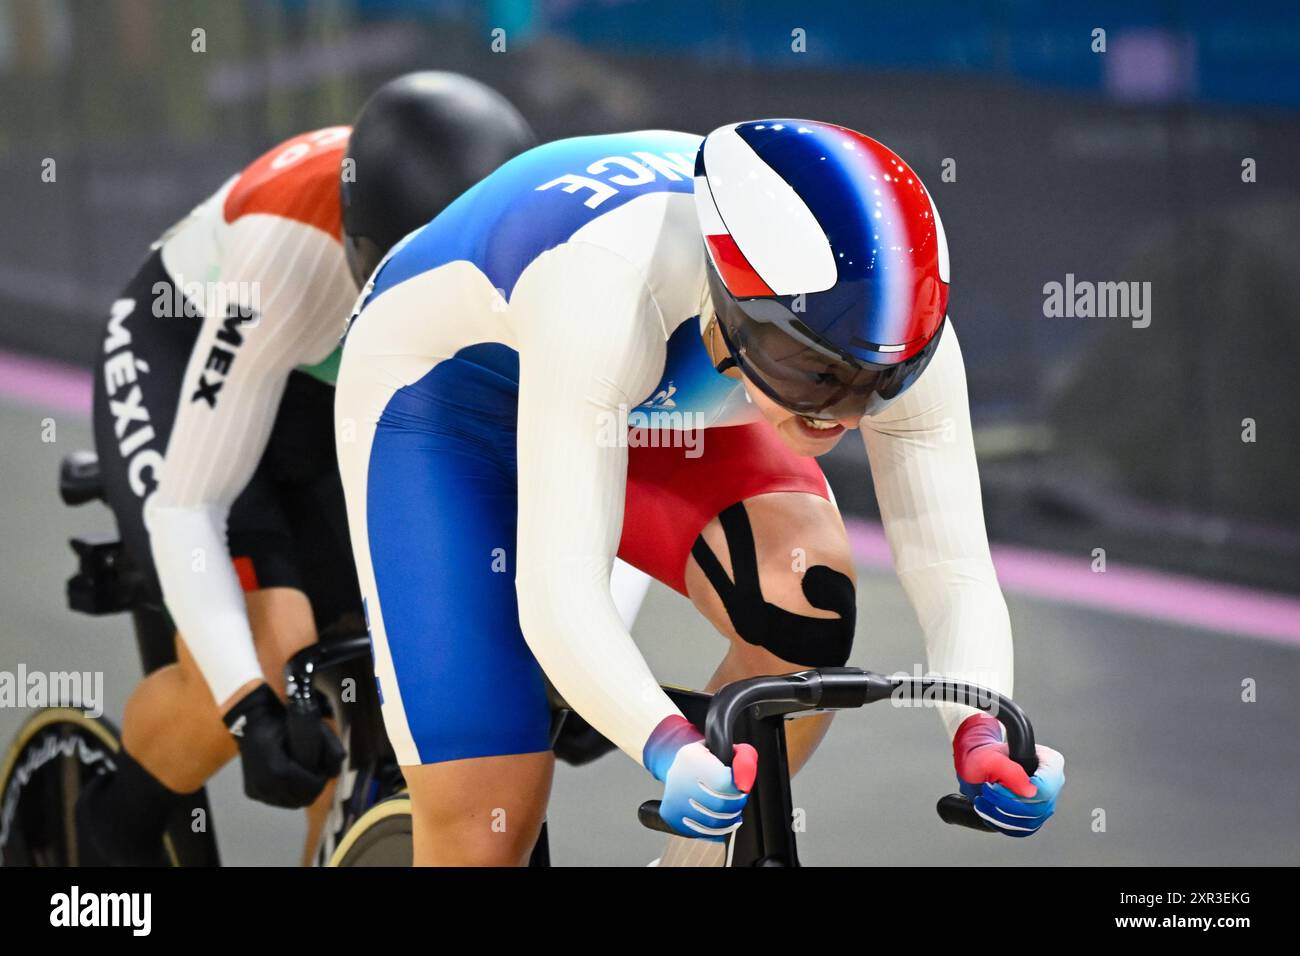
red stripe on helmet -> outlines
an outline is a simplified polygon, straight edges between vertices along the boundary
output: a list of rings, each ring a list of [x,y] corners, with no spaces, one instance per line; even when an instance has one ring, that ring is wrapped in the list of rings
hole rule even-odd
[[[906,233],[907,253],[912,273],[911,287],[912,309],[898,332],[900,344],[905,342],[912,346],[896,356],[900,362],[910,358],[936,333],[946,314],[950,286],[939,277],[939,241],[937,224],[932,214],[931,202],[919,178],[906,162],[887,146],[861,133],[846,129],[845,133],[874,157],[881,173],[889,177],[887,193],[896,205],[897,217]]]
[[[731,235],[727,234],[705,236],[714,264],[725,286],[734,296],[741,297],[774,296],[774,292],[758,274],[740,250]]]

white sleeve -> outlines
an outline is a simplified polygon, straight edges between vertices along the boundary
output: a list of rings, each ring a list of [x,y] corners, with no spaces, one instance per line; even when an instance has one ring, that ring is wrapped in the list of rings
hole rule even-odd
[[[627,461],[619,408],[636,406],[655,386],[664,365],[666,337],[661,316],[640,271],[619,255],[587,242],[571,242],[545,253],[523,274],[510,303],[519,336],[520,376],[518,436],[518,549],[516,581],[521,627],[527,643],[556,689],[587,721],[639,764],[649,735],[663,718],[680,713],[661,689],[633,641],[610,595],[610,575],[622,528]]]
[[[931,363],[908,393],[878,415],[862,420],[862,429],[882,518],[897,573],[923,628],[929,670],[948,676],[970,680],[1010,696],[1013,689],[1013,645],[1007,608],[995,575],[986,534],[961,351],[950,321]],[[941,704],[940,713],[951,736],[973,709]]]
[[[166,606],[220,706],[246,682],[261,677],[244,599],[227,544],[227,518],[230,507],[252,476],[264,452],[290,372],[298,365],[323,360],[336,343],[347,308],[354,296],[339,244],[322,232],[282,219],[257,216],[239,220],[228,229],[228,253],[221,264],[220,286],[204,306],[205,318],[188,364],[158,486],[146,504],[145,519]],[[225,319],[226,305],[236,299],[257,313],[246,323]],[[211,386],[219,380],[220,389],[202,398],[201,380]]]

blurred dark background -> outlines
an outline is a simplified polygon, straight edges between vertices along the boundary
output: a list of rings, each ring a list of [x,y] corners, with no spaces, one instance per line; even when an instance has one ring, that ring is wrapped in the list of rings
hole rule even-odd
[[[1103,545],[1110,559],[1289,591],[1300,591],[1300,390],[1293,384],[1300,347],[1300,8],[1295,3],[1101,2],[1082,9],[1017,0],[912,4],[694,0],[0,0],[0,348],[89,367],[109,304],[160,232],[263,150],[304,129],[348,121],[369,91],[396,72],[429,67],[463,71],[496,86],[517,102],[544,138],[653,126],[705,132],[726,121],[780,115],[826,119],[862,130],[899,151],[926,181],[944,217],[953,261],[951,312],[966,354],[991,537],[1082,554]],[[1044,284],[1078,280],[1151,282],[1151,326],[1139,329],[1123,318],[1046,318]],[[826,465],[845,511],[870,515],[875,501],[861,477],[860,447],[847,441]],[[57,161],[56,183],[40,178],[46,157]],[[1255,421],[1256,441],[1242,441],[1244,419]],[[1246,158],[1255,160],[1256,182],[1242,181]],[[955,182],[941,178],[944,160],[955,161]],[[1097,28],[1105,29],[1106,52],[1093,51]]]

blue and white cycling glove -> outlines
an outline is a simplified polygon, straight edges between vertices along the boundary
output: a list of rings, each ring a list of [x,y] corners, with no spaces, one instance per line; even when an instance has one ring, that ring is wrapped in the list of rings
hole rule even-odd
[[[756,775],[757,753],[749,744],[735,745],[732,766],[726,766],[706,748],[702,734],[683,717],[674,714],[660,722],[650,736],[643,750],[643,762],[652,775],[666,785],[659,810],[661,816],[678,834],[720,842],[741,825],[741,815]]]

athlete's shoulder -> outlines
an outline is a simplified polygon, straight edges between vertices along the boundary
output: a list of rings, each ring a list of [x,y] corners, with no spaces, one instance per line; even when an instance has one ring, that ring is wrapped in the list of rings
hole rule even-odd
[[[533,148],[505,165],[488,179],[487,183],[504,187],[524,188],[536,192],[556,191],[577,197],[584,206],[594,209],[647,189],[691,189],[695,155],[703,138],[698,135],[667,130],[643,130],[623,133],[601,134],[558,140]]]
[[[566,138],[538,146],[508,161],[453,202],[435,220],[411,236],[376,275],[375,295],[415,276],[454,261],[468,261],[477,267],[507,298],[519,276],[542,253],[570,240],[581,228],[637,199],[657,193],[693,193],[694,158],[702,138],[692,134],[660,129]]]
[[[338,126],[308,132],[287,140],[265,153],[243,170],[227,193],[223,208],[224,219],[228,224],[251,214],[269,214],[306,224],[337,238],[341,238],[341,205],[339,190],[341,164],[346,150],[350,127]]]

